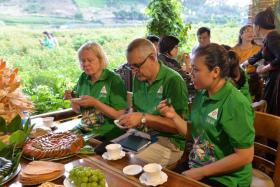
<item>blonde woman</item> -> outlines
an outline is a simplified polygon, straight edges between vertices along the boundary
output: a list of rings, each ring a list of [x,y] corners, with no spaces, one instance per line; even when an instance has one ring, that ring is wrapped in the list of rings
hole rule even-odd
[[[72,108],[76,112],[82,112],[82,119],[81,123],[78,127],[84,132],[89,132],[104,136],[105,140],[110,139],[120,135],[122,131],[113,125],[112,121],[124,113],[127,107],[125,86],[120,76],[107,69],[108,61],[106,56],[101,46],[95,42],[88,42],[81,46],[78,52],[78,56],[81,68],[84,71],[81,75],[74,89],[65,91],[65,99],[71,99]],[[73,99],[73,97],[78,97],[78,99]]]

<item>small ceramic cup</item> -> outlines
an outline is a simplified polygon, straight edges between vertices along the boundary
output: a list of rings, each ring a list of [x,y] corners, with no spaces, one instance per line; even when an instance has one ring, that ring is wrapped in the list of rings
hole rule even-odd
[[[159,164],[155,163],[151,163],[146,165],[145,165],[143,169],[146,174],[146,178],[148,182],[156,182],[160,180],[161,178],[161,174],[162,166]]]
[[[115,158],[120,156],[122,150],[122,146],[119,144],[110,144],[105,147],[107,151],[107,153],[110,159],[111,158]]]
[[[43,123],[43,125],[47,127],[51,127],[53,123],[54,119],[54,117],[46,117],[42,119]]]

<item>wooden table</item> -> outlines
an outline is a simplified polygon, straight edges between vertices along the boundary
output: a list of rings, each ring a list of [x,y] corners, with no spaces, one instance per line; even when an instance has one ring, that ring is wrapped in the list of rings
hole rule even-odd
[[[122,169],[126,166],[130,164],[138,164],[143,166],[145,163],[137,158],[135,157],[133,153],[127,153],[123,159],[114,161],[109,161],[102,159],[102,157],[98,155],[90,156],[85,156],[81,157],[77,156],[59,161],[61,163],[65,163],[65,172],[64,176],[52,182],[58,184],[62,184],[66,176],[68,176],[68,172],[75,166],[79,165],[92,167],[93,168],[102,170],[106,176],[106,180],[109,187],[125,187],[144,186],[140,183],[139,178],[140,174],[135,176],[127,176],[123,174]],[[186,187],[206,187],[208,186],[192,179],[183,176],[171,171],[167,169],[162,169],[168,176],[167,182],[159,186],[166,187],[174,186],[179,187],[183,186]],[[8,183],[3,186],[5,187],[19,187],[24,186],[19,182],[19,178],[18,176]],[[22,168],[24,168],[28,162],[27,160],[23,159],[21,163]]]
[[[59,162],[65,164],[65,172],[64,176],[52,182],[59,184],[63,184],[63,181],[73,167],[79,165],[92,167],[93,168],[102,170],[106,176],[106,180],[109,187],[124,187],[143,186],[139,180],[140,174],[136,176],[127,176],[123,174],[122,169],[126,166],[132,164],[138,164],[143,166],[146,164],[139,159],[135,157],[133,153],[126,153],[125,157],[119,160],[112,161],[104,160],[101,156],[97,155],[85,156],[74,156],[70,158],[58,161]],[[166,187],[205,187],[209,186],[199,182],[192,179],[176,173],[167,169],[162,169],[168,176],[167,182],[159,186]],[[18,176],[8,183],[3,186],[5,187],[19,187],[23,186],[19,181],[19,176]],[[71,122],[66,122],[58,126],[59,131],[68,130],[71,125]],[[21,165],[23,169],[29,161],[22,158]],[[77,124],[77,121],[73,122]]]

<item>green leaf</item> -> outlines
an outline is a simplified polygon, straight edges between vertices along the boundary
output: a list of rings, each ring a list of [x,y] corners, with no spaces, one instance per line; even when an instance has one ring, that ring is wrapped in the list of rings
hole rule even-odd
[[[24,132],[25,131],[19,130],[15,131],[17,132],[12,133],[12,135],[10,137],[9,141],[11,144],[22,145],[24,144],[22,143],[24,143],[27,136],[26,135]]]
[[[14,132],[18,130],[22,129],[22,120],[20,116],[18,114],[11,122],[8,126],[8,131],[10,132]]]
[[[13,153],[13,149],[14,145],[10,144],[11,145],[7,145],[1,149],[0,153],[0,157],[4,157],[8,159],[12,160]]]
[[[6,133],[7,132],[7,128],[5,119],[1,117],[0,118],[0,132],[2,132]]]
[[[3,142],[0,140],[0,153],[2,150],[3,149],[8,146]]]
[[[21,156],[23,152],[21,149],[18,153],[14,153],[15,156],[12,158],[13,165],[12,172],[15,172],[16,171],[18,166],[20,162]],[[18,149],[17,150],[18,152]]]
[[[25,123],[24,126],[23,130],[27,135],[29,125],[30,123],[30,118],[28,118]]]

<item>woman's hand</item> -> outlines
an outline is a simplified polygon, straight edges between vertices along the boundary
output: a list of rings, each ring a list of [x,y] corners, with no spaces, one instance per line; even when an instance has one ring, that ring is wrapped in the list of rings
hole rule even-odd
[[[143,115],[142,113],[138,112],[132,112],[121,116],[119,119],[120,126],[121,125],[125,127],[132,128],[137,126],[141,124],[141,119]]]
[[[80,105],[79,104],[75,102],[71,102],[71,106],[73,111],[77,113],[81,112],[80,111]]]
[[[64,95],[64,99],[67,100],[72,99],[72,90],[65,90]]]
[[[191,66],[190,57],[188,53],[184,53],[183,56],[183,63],[182,70],[188,73],[192,72],[191,71]]]
[[[203,173],[201,168],[194,168],[187,170],[181,173],[184,175],[191,178],[196,180],[200,180],[204,178],[205,177]]]
[[[240,64],[240,67],[243,69],[245,69],[249,64],[248,60],[244,61],[244,62]]]
[[[168,118],[173,119],[174,119],[177,114],[172,105],[167,103],[167,102],[166,98],[165,100],[161,101],[157,108],[158,108],[159,112],[160,110],[161,115],[162,115]]]
[[[255,71],[260,74],[265,73],[271,70],[271,67],[269,63],[268,65],[262,66],[258,66],[257,70]]]
[[[97,100],[97,99],[91,96],[89,96],[85,95],[87,96],[83,96],[79,97],[81,98],[81,100],[73,101],[71,102],[76,103],[80,106],[83,107],[88,107],[95,106],[95,104]]]

